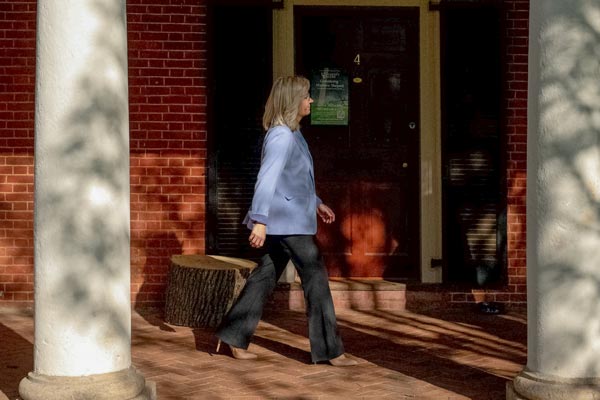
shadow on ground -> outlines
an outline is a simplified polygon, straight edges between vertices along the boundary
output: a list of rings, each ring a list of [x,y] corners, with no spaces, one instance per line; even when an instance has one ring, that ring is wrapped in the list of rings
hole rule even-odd
[[[505,398],[505,384],[514,377],[526,360],[526,321],[524,313],[519,311],[503,315],[482,315],[469,310],[456,310],[433,310],[419,313],[372,311],[342,311],[338,316],[340,331],[348,353],[366,363],[387,369],[399,379],[413,378],[468,398],[487,399]],[[266,310],[252,343],[278,355],[303,364],[311,364],[308,348],[306,317],[300,312]],[[213,354],[217,343],[213,329],[193,329],[196,350]],[[221,352],[227,355],[227,350]]]
[[[133,362],[145,378],[157,383],[160,400],[252,398],[334,399],[373,398],[456,400],[473,399],[500,399],[505,397],[505,383],[518,374],[526,360],[526,323],[524,313],[510,313],[506,315],[486,316],[463,310],[440,310],[419,313],[345,310],[338,312],[340,331],[348,354],[359,360],[359,366],[346,368],[311,364],[307,335],[306,316],[301,312],[266,310],[249,350],[259,353],[259,360],[246,362],[235,360],[224,350],[215,355],[216,340],[213,328],[189,328],[165,324],[160,309],[133,314],[132,345]],[[33,319],[31,315],[0,313],[0,400],[13,400],[17,397],[18,383],[33,367]]]
[[[485,316],[464,310],[437,310],[418,314],[406,312],[400,313],[377,311],[361,311],[343,312],[338,315],[341,335],[348,353],[367,362],[470,398],[500,399],[505,397],[505,385],[516,373],[514,366],[526,364],[526,320],[522,314],[495,316]],[[263,317],[264,321],[296,335],[307,337],[306,317],[300,313],[270,311]],[[310,363],[309,353],[280,342],[260,337],[260,330],[253,343],[289,358],[305,363]],[[361,319],[368,320],[368,324],[361,323]]]
[[[20,380],[33,370],[33,344],[28,340],[2,323],[0,323],[0,399],[3,399],[3,395],[12,400],[18,397],[18,387]]]

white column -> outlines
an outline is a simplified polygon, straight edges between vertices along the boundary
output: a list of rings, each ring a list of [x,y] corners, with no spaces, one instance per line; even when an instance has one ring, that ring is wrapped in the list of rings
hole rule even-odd
[[[596,0],[531,0],[530,30],[528,132],[527,231],[528,337],[528,359],[526,368],[507,387],[507,399],[526,399],[571,400],[600,398],[600,56],[600,3]]]
[[[35,317],[34,371],[21,381],[20,393],[23,400],[81,398],[108,399],[150,399],[144,379],[131,365],[129,202],[129,158],[127,40],[125,0],[38,0],[35,126],[35,215],[34,219]]]

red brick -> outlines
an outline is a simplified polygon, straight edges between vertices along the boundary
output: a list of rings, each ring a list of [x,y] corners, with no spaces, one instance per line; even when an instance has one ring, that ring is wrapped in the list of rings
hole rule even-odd
[[[507,121],[507,127],[509,148],[507,168],[507,182],[509,195],[507,212],[508,226],[508,276],[509,282],[521,282],[524,278],[526,265],[524,240],[525,236],[525,207],[526,183],[525,174],[521,177],[519,171],[526,169],[526,147],[527,137],[526,133],[527,91],[527,67],[528,19],[529,1],[506,1],[507,9],[506,17],[508,21],[507,25],[507,52],[509,63],[506,69],[510,80],[507,99],[511,117]],[[525,301],[518,297],[511,297],[508,301]]]
[[[7,283],[4,285],[7,292],[32,292],[33,290],[33,284],[24,282],[26,283],[20,282],[22,283]]]
[[[131,164],[132,238],[142,238],[140,243],[132,243],[132,253],[144,250],[146,243],[143,239],[161,227],[187,230],[195,228],[186,240],[186,247],[202,252],[204,248],[204,218],[206,195],[206,130],[207,78],[206,7],[195,0],[155,0],[143,1],[132,0],[127,3],[130,87]],[[0,110],[5,113],[0,119],[0,150],[6,149],[9,156],[0,161],[0,184],[15,183],[17,193],[0,191],[0,206],[3,211],[33,211],[33,198],[30,185],[33,180],[33,86],[35,71],[35,0],[0,3],[0,17],[10,29],[0,33],[0,48],[5,51],[0,58],[0,85],[4,85]],[[509,162],[507,172],[508,209],[509,261],[509,276],[524,276],[525,261],[519,249],[524,249],[525,219],[520,216],[525,213],[525,199],[526,105],[527,85],[528,1],[505,0],[506,22],[506,78],[511,80],[506,96],[510,118],[506,120],[504,130],[509,134],[506,158]],[[1,236],[31,240],[32,229],[15,232],[4,227]],[[171,206],[157,208],[162,204],[184,203],[181,214],[171,214]],[[136,258],[132,263],[132,269],[145,266],[143,258]],[[178,168],[187,167],[178,173],[166,172],[159,167]],[[31,212],[28,216],[17,214],[26,225],[34,218]],[[28,157],[16,157],[15,148],[27,151]],[[176,219],[183,216],[190,220],[183,224]],[[27,242],[26,250],[32,254],[32,242]],[[145,156],[154,152],[163,158]],[[10,7],[10,13],[3,13],[3,7]],[[176,177],[165,181],[162,176]],[[159,263],[165,260],[152,260]]]

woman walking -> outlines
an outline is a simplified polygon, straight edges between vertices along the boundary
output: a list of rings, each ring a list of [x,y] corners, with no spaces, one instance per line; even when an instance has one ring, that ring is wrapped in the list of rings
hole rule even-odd
[[[338,333],[334,307],[329,287],[327,271],[314,240],[317,229],[317,215],[327,224],[334,222],[336,214],[316,196],[312,159],[308,146],[299,129],[300,120],[310,114],[311,98],[309,92],[310,83],[306,78],[296,76],[276,79],[265,107],[262,124],[267,132],[264,140],[260,170],[258,175],[251,207],[244,221],[251,230],[249,241],[254,248],[265,247],[266,252],[259,265],[250,275],[238,299],[224,319],[216,334],[219,339],[218,351],[221,341],[229,345],[235,359],[256,359],[257,355],[247,351],[252,336],[258,324],[266,301],[290,259],[299,273],[304,293],[308,319],[311,356],[313,363],[327,361],[335,366],[356,365],[356,361],[345,357],[342,341]]]

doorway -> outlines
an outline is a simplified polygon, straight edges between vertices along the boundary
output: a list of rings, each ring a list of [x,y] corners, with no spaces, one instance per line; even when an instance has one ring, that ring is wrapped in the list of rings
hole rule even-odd
[[[337,213],[337,224],[319,226],[318,240],[331,276],[358,277],[382,277],[388,279],[420,279],[420,174],[419,145],[420,141],[419,56],[419,9],[415,7],[320,7],[294,6],[296,71],[311,80],[311,94],[315,100],[312,113],[301,129],[313,152],[318,194]]]

